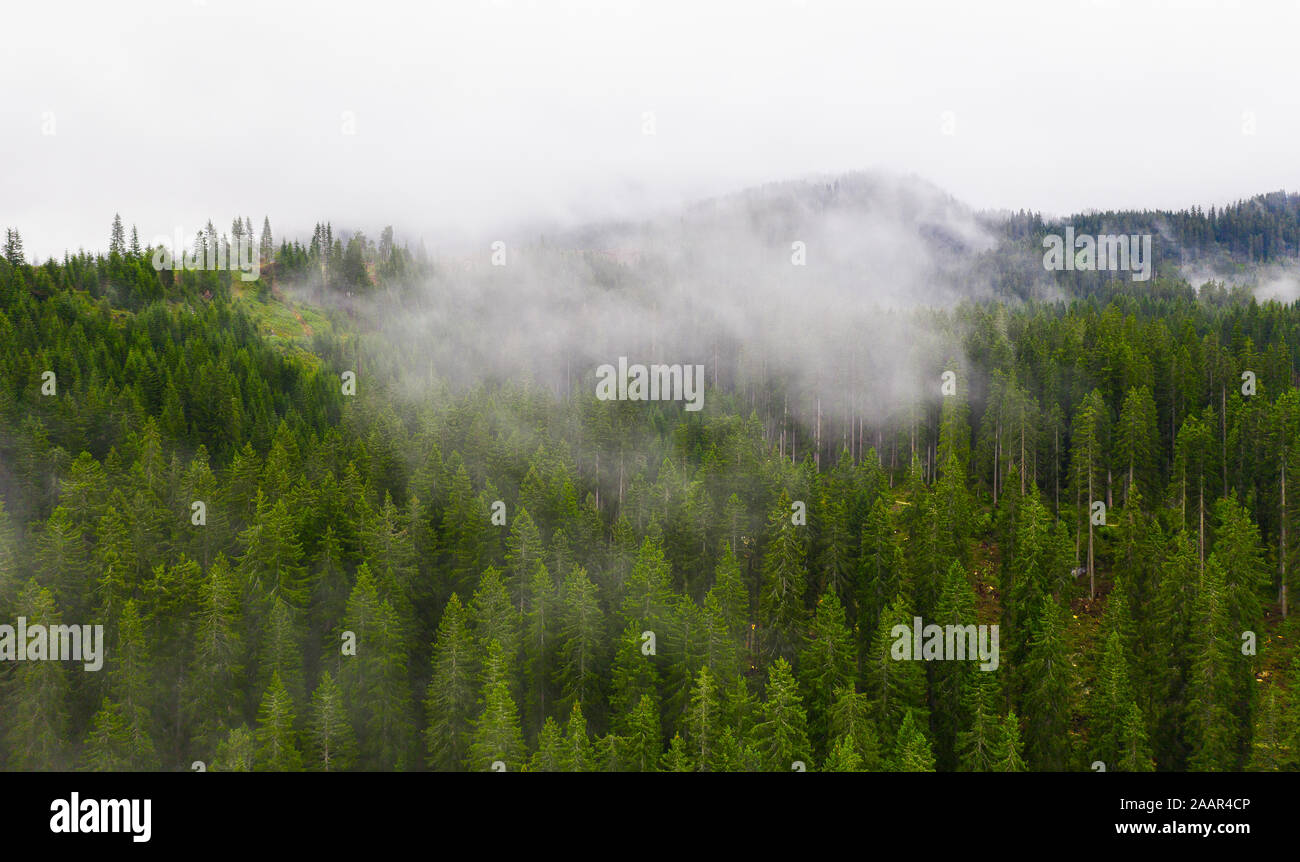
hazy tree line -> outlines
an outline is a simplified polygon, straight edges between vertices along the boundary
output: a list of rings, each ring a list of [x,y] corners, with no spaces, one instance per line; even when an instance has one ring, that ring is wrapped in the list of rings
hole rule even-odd
[[[1133,210],[1089,212],[1051,220],[1038,213],[1024,210],[980,217],[982,222],[999,241],[996,248],[979,256],[971,268],[990,282],[998,294],[1023,298],[1041,296],[1041,272],[1034,271],[1044,252],[1042,241],[1049,234],[1062,235],[1067,226],[1073,227],[1076,236],[1127,235],[1151,235],[1154,271],[1176,279],[1181,265],[1207,264],[1217,271],[1248,276],[1251,267],[1292,262],[1300,255],[1300,194],[1276,192],[1256,196],[1227,206],[1205,209],[1196,206],[1183,210]],[[1128,278],[1111,271],[1065,270],[1051,273],[1051,280],[1074,296],[1106,296],[1115,277]]]
[[[0,662],[0,765],[8,769],[255,769],[412,769],[655,770],[900,770],[1151,769],[1294,769],[1300,766],[1300,645],[1286,612],[1298,559],[1300,395],[1294,385],[1300,309],[1159,281],[1065,304],[980,304],[934,314],[961,342],[926,371],[934,386],[888,416],[796,420],[778,380],[729,375],[699,415],[669,403],[597,402],[590,392],[495,382],[456,392],[432,379],[423,398],[399,397],[388,383],[400,358],[338,316],[307,352],[285,350],[261,336],[220,272],[158,273],[115,225],[111,252],[29,265],[10,231],[0,284],[0,622],[104,624],[108,658],[98,674],[58,662]],[[894,661],[890,629],[917,616],[941,624],[1000,624],[1000,668],[984,673],[974,663]],[[323,226],[307,248],[281,242],[275,266],[347,268],[348,249]],[[941,373],[957,366],[955,394],[941,395]],[[340,373],[357,372],[356,396],[342,393]],[[1104,527],[1089,518],[1096,500],[1108,507]],[[57,391],[42,395],[43,372],[54,371]]]
[[[1245,262],[1262,263],[1295,257],[1300,251],[1300,195],[1280,191],[1260,195],[1222,207],[1211,207],[1207,210],[1197,206],[1182,210],[1146,210],[1102,211],[1070,216],[1063,223],[1073,225],[1079,234],[1150,233],[1167,242],[1177,260],[1187,260],[1213,253],[1221,253]],[[1040,214],[1024,210],[996,219],[997,227],[1006,237],[1037,240],[1056,229],[1058,222],[1045,220]]]

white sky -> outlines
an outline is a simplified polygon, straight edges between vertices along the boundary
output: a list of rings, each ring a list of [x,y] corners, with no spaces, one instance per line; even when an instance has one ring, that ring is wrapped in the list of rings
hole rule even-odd
[[[270,216],[275,232],[306,234],[317,219],[376,235],[386,223],[436,249],[462,233],[479,235],[533,221],[644,213],[704,195],[816,173],[870,169],[919,174],[977,208],[1029,208],[1061,214],[1089,208],[1209,206],[1268,190],[1300,190],[1300,3],[1295,0],[1073,0],[835,3],[822,0],[648,0],[622,3],[462,0],[273,3],[232,0],[150,0],[128,3],[15,0],[0,6],[0,224],[21,229],[31,258],[81,246],[104,249],[114,211],[139,226],[142,240],[198,228],[210,217],[225,231],[233,215]],[[655,135],[642,134],[646,111],[654,112]],[[355,134],[344,134],[344,111],[355,117]],[[954,118],[953,134],[943,134],[944,111]]]

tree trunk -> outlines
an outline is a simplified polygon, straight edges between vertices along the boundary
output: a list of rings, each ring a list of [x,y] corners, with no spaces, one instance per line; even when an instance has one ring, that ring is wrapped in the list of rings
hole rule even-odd
[[[1223,482],[1221,490],[1221,494],[1226,496],[1228,489],[1228,482],[1226,460],[1226,381],[1222,388],[1221,427],[1221,448],[1222,470]]]
[[[1025,452],[1025,432],[1023,408],[1021,413],[1020,444],[1020,494],[1023,496],[1025,492],[1025,475],[1024,466],[1026,461]]]
[[[1198,539],[1200,571],[1202,578],[1204,571],[1204,478],[1202,472],[1200,481],[1199,504],[1199,516]]]
[[[993,505],[996,509],[998,502],[999,479],[1000,467],[1000,437],[1001,425],[999,420],[995,425],[995,440],[993,474]]]
[[[1287,460],[1284,452],[1281,462],[1281,480],[1280,484],[1281,496],[1280,519],[1280,550],[1279,554],[1280,576],[1280,593],[1279,598],[1283,619],[1288,616],[1287,563],[1287,513],[1286,490],[1286,474]]]
[[[1090,583],[1090,600],[1095,599],[1094,549],[1093,530],[1093,522],[1091,516],[1091,509],[1093,493],[1091,451],[1091,446],[1089,450],[1088,500],[1087,512],[1088,528],[1088,554],[1087,565]]]

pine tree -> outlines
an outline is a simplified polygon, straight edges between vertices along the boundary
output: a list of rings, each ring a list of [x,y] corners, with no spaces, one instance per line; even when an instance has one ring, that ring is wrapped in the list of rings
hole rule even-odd
[[[520,643],[520,623],[518,611],[511,602],[506,585],[499,570],[492,567],[484,571],[478,585],[469,604],[469,616],[479,647],[480,654],[486,654],[488,643],[495,641],[500,645],[504,653],[512,658],[518,654]],[[512,694],[518,687],[512,673],[509,682]]]
[[[671,603],[672,592],[670,567],[663,553],[662,541],[648,535],[643,541],[625,585],[622,614],[629,624],[637,626],[637,632],[646,631],[664,632]]]
[[[603,616],[597,600],[596,587],[588,578],[584,570],[575,566],[564,580],[558,605],[559,627],[559,643],[555,681],[561,693],[561,708],[569,711],[574,705],[590,709],[598,702],[602,685],[601,637],[604,627]]]
[[[1235,696],[1232,675],[1233,656],[1237,633],[1230,621],[1230,611],[1225,596],[1224,574],[1216,556],[1210,555],[1194,612],[1198,630],[1197,649],[1188,683],[1187,731],[1192,747],[1189,767],[1198,771],[1231,771],[1238,767],[1241,728],[1234,712]]]
[[[407,664],[406,637],[399,619],[388,600],[383,600],[377,613],[373,638],[359,644],[358,658],[364,657],[368,684],[365,704],[366,720],[360,725],[359,746],[362,764],[372,769],[390,769],[400,771],[408,767],[415,755],[415,731]]]
[[[130,771],[133,767],[134,755],[130,739],[130,730],[123,716],[120,705],[105,696],[99,710],[92,719],[92,728],[85,741],[85,759],[87,768],[93,771]]]
[[[270,264],[273,260],[274,256],[274,240],[269,220],[269,216],[265,216],[261,232],[259,250],[260,260],[262,265]]]
[[[1115,431],[1116,453],[1116,466],[1123,471],[1124,505],[1128,507],[1132,491],[1139,490],[1145,499],[1155,500],[1158,492],[1160,445],[1157,427],[1157,408],[1149,387],[1130,387],[1125,397]]]
[[[879,771],[883,766],[877,729],[871,715],[872,706],[867,695],[856,693],[850,685],[836,690],[834,701],[828,716],[828,727],[831,738],[836,739],[848,738],[852,741],[855,753],[860,761],[863,771]]]
[[[5,259],[13,266],[21,266],[25,264],[25,258],[22,239],[18,230],[14,229],[6,229],[6,239],[4,252]]]
[[[356,742],[343,699],[343,691],[326,670],[311,699],[309,727],[310,749],[313,767],[326,772],[347,770],[356,758]]]
[[[995,770],[1003,772],[1026,772],[1027,766],[1022,756],[1022,746],[1020,732],[1019,721],[1014,711],[1010,711],[1003,719],[1001,737],[995,756]]]
[[[653,658],[642,653],[643,643],[637,622],[629,623],[617,640],[612,670],[609,696],[612,724],[616,732],[623,734],[629,732],[626,723],[644,696],[657,697],[659,676]]]
[[[658,710],[653,699],[648,695],[643,695],[626,720],[626,728],[622,741],[620,758],[626,770],[639,772],[652,772],[657,771],[663,748]]]
[[[957,746],[959,734],[969,725],[970,690],[974,684],[973,676],[989,672],[978,670],[976,664],[968,660],[935,662],[931,672],[931,685],[934,708],[932,723],[936,761],[946,772],[954,769],[958,763]],[[934,621],[938,626],[956,626],[957,640],[965,640],[965,631],[976,631],[975,595],[963,566],[955,560],[947,570],[937,606]],[[976,658],[966,653],[965,659]]]
[[[1144,718],[1140,709],[1135,702],[1130,704],[1119,734],[1121,747],[1118,762],[1118,770],[1130,772],[1154,772],[1154,761],[1148,745]]]
[[[259,490],[252,524],[239,535],[239,542],[246,550],[240,561],[240,569],[250,592],[259,603],[272,604],[278,596],[288,605],[298,608],[305,606],[309,591],[306,585],[302,546],[298,541],[286,500],[282,498],[271,505]]]
[[[575,702],[571,709],[569,719],[566,725],[564,742],[566,767],[569,771],[578,772],[594,771],[596,766],[595,757],[588,732],[587,723],[579,704]]]
[[[1070,733],[1072,714],[1073,667],[1067,654],[1064,639],[1064,610],[1049,597],[1043,604],[1042,613],[1034,636],[1030,643],[1025,669],[1028,685],[1023,699],[1022,710],[1026,716],[1026,751],[1028,762],[1036,771],[1063,771],[1069,768],[1072,744]]]
[[[1274,687],[1263,697],[1261,708],[1256,715],[1256,725],[1252,734],[1252,746],[1249,768],[1254,771],[1281,771],[1289,768],[1295,759],[1285,724],[1283,698],[1279,698],[1278,691]]]
[[[847,734],[835,740],[831,746],[830,751],[822,766],[822,770],[826,772],[859,772],[866,771],[861,757],[857,752],[852,739]]]
[[[120,705],[122,717],[127,729],[127,739],[134,770],[149,770],[158,768],[158,760],[151,734],[152,728],[151,709],[154,689],[151,683],[151,658],[149,654],[144,622],[137,609],[137,602],[133,599],[126,601],[117,627],[118,635],[116,658],[108,672],[109,688]]]
[[[845,624],[844,611],[835,592],[828,590],[818,602],[807,638],[799,655],[799,678],[808,713],[809,729],[819,755],[824,741],[828,741],[828,714],[837,690],[852,685],[855,673],[855,650],[850,633]]]
[[[1109,451],[1110,423],[1109,411],[1099,390],[1094,390],[1084,399],[1075,416],[1070,462],[1080,521],[1087,520],[1087,549],[1086,566],[1089,577],[1089,599],[1096,597],[1094,554],[1094,525],[1090,516],[1092,505],[1108,488],[1108,469],[1105,455]]]
[[[680,735],[674,735],[668,750],[664,755],[662,765],[663,771],[670,772],[694,772],[694,766],[691,761],[686,743]]]
[[[510,535],[506,542],[506,567],[512,594],[518,602],[521,614],[525,612],[525,599],[532,584],[539,564],[543,562],[543,543],[535,523],[525,507],[521,507],[516,513],[511,525]]]
[[[235,772],[250,772],[254,770],[257,754],[257,744],[252,731],[244,724],[231,729],[224,740],[218,744],[211,767],[212,771]]]
[[[905,561],[893,516],[884,500],[878,498],[873,505],[862,527],[859,558],[859,638],[863,646],[867,646],[876,632],[881,616],[897,594],[906,573]]]
[[[685,723],[691,756],[700,772],[725,771],[725,753],[719,744],[723,726],[720,702],[713,677],[708,668],[704,667],[700,670],[691,695],[689,710]]]
[[[1112,630],[1107,638],[1097,679],[1092,689],[1088,708],[1091,760],[1100,760],[1111,765],[1117,762],[1123,749],[1121,740],[1129,717],[1130,707],[1136,705],[1130,680],[1124,646],[1119,632]]]
[[[961,771],[978,772],[994,771],[998,769],[999,749],[1003,739],[1003,723],[999,717],[997,705],[1001,698],[998,684],[991,674],[977,674],[969,691],[967,711],[971,715],[969,728],[958,733],[956,753]]]
[[[120,214],[115,214],[113,221],[110,240],[110,255],[124,255],[127,251],[123,224],[121,219]]]
[[[904,715],[897,737],[893,760],[894,770],[900,772],[935,772],[935,761],[928,741],[920,725],[916,720],[912,710],[908,710]]]
[[[767,531],[769,539],[762,567],[762,589],[759,599],[759,613],[762,641],[767,654],[792,660],[801,638],[805,619],[804,596],[807,581],[806,564],[806,543],[801,532],[807,528],[792,524],[792,510],[789,497],[783,492],[770,516]]]
[[[752,739],[764,769],[768,771],[790,771],[795,761],[811,762],[811,749],[808,739],[806,714],[789,664],[782,658],[778,658],[769,668],[767,695],[761,711],[761,719],[753,728]]]
[[[893,737],[905,714],[914,710],[922,723],[928,723],[927,692],[925,672],[921,661],[901,660],[903,656],[894,654],[898,639],[893,633],[895,628],[901,626],[907,632],[902,636],[911,642],[914,616],[904,594],[901,590],[882,616],[869,652],[863,659],[865,691],[873,702],[877,722],[888,743],[892,743]]]
[[[740,563],[730,546],[726,544],[716,566],[714,583],[708,594],[715,600],[732,640],[740,642],[749,630],[750,614],[750,597],[741,575]]]
[[[294,727],[295,718],[292,698],[276,670],[272,676],[258,712],[257,728],[255,735],[258,747],[255,759],[256,768],[260,771],[302,771],[302,757],[297,744],[297,733]]]
[[[476,652],[466,614],[457,596],[453,593],[440,621],[432,652],[432,673],[425,701],[426,728],[425,737],[429,767],[440,770],[458,770],[466,760],[472,718],[475,710],[475,683],[478,678]]]
[[[522,767],[525,754],[516,705],[510,693],[510,656],[497,640],[492,640],[486,646],[480,702],[482,709],[472,731],[467,764],[472,771],[490,771],[498,760],[505,764],[508,772],[513,765],[516,771]]]
[[[535,772],[566,772],[566,754],[563,736],[559,726],[553,717],[548,716],[543,723],[539,733],[536,748],[529,762],[529,770]]]
[[[82,614],[86,605],[84,594],[89,578],[90,561],[82,531],[72,519],[72,512],[68,507],[60,505],[55,508],[36,539],[36,570],[42,583],[53,586],[55,600],[62,606]]]
[[[281,595],[274,599],[265,625],[260,652],[258,679],[268,685],[272,676],[278,674],[295,705],[306,704],[306,691],[302,665],[304,639],[298,612],[288,606]]]
[[[233,725],[238,715],[239,688],[242,678],[241,658],[243,651],[238,587],[224,555],[218,554],[205,579],[201,591],[195,637],[193,670],[187,680],[188,717],[197,737],[215,745],[224,728]]]
[[[489,546],[493,540],[488,512],[474,492],[466,469],[462,463],[454,473],[449,491],[448,502],[443,514],[440,545],[448,552],[450,571],[450,588],[456,591],[468,593],[471,582],[487,567]],[[511,646],[503,643],[503,647]]]

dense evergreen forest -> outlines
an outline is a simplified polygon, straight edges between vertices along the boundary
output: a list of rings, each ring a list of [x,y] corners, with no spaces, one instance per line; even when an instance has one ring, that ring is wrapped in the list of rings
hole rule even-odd
[[[54,661],[0,662],[0,767],[10,770],[208,770],[839,771],[1225,770],[1300,769],[1300,635],[1293,623],[1300,515],[1300,309],[1211,284],[1199,290],[1164,271],[1149,283],[1110,280],[1051,302],[1008,295],[952,308],[889,312],[948,345],[917,376],[933,383],[885,412],[854,404],[821,418],[851,362],[818,391],[799,391],[735,345],[710,346],[706,409],[694,413],[673,402],[600,402],[580,372],[571,387],[491,376],[467,384],[429,366],[412,382],[405,345],[388,337],[362,300],[377,296],[398,309],[428,306],[449,270],[421,250],[319,226],[309,244],[274,239],[264,219],[259,280],[213,271],[162,271],[118,219],[107,252],[28,262],[18,231],[8,231],[0,274],[0,622],[104,624],[106,656],[102,672]],[[1297,198],[1270,196],[1219,212],[1168,219],[1191,248],[1210,243],[1258,260],[1297,253]],[[893,629],[918,617],[941,625],[999,625],[1002,658],[994,671],[969,661],[897,661]],[[587,256],[613,290],[630,278],[621,263]],[[209,227],[200,244],[254,236],[251,219],[237,219],[225,238]],[[1007,236],[1042,230],[1028,215]]]

